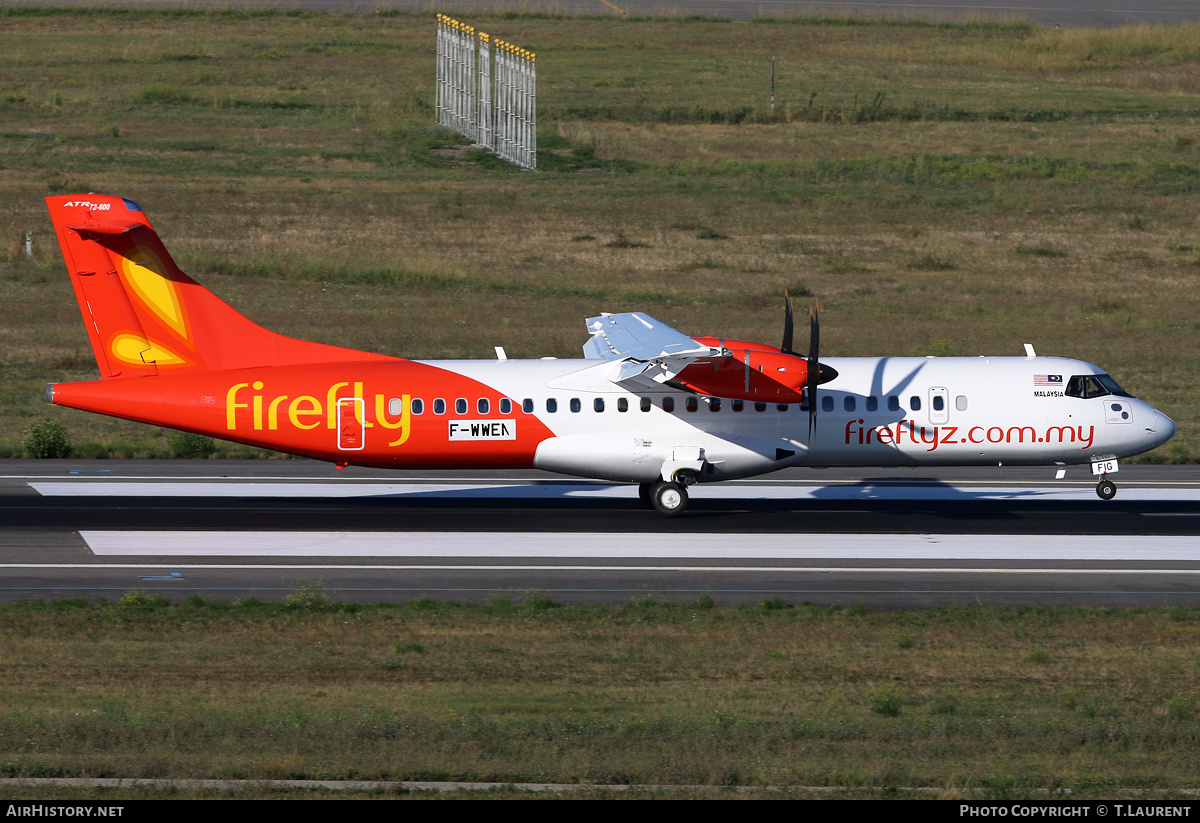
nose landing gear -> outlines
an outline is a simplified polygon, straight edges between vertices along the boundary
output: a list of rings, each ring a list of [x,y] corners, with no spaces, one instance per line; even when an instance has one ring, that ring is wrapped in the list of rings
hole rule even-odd
[[[1116,457],[1092,461],[1092,474],[1099,477],[1099,481],[1096,487],[1096,493],[1103,500],[1110,500],[1114,498],[1117,490],[1115,484],[1108,479],[1108,474],[1118,472],[1118,462]]]

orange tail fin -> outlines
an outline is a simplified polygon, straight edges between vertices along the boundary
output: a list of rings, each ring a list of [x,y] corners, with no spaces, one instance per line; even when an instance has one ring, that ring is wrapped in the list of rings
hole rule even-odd
[[[124,198],[89,194],[50,197],[46,199],[101,374],[104,378],[140,376],[190,370],[211,370],[326,362],[360,362],[387,357],[284,337],[253,323],[181,271],[174,262],[138,204]]]

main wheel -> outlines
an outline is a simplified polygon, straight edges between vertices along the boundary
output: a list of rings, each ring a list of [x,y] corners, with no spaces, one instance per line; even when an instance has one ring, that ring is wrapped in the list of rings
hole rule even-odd
[[[652,495],[653,506],[657,511],[665,516],[671,517],[679,515],[686,509],[688,502],[688,495],[685,488],[673,482],[661,481],[653,486]]]
[[[645,507],[651,509],[655,508],[653,497],[653,489],[655,484],[651,482],[639,483],[638,491],[639,498]]]
[[[1101,480],[1096,487],[1096,492],[1101,499],[1106,500],[1110,500],[1114,498],[1117,490],[1115,484],[1107,480]]]

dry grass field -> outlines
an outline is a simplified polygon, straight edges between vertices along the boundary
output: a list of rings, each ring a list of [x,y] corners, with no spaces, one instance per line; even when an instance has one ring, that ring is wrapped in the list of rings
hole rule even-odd
[[[824,350],[832,355],[1021,354],[1021,344],[1101,364],[1127,388],[1170,414],[1180,425],[1176,440],[1147,459],[1174,462],[1200,457],[1199,319],[1194,288],[1200,277],[1200,26],[1050,31],[1021,24],[930,24],[814,18],[733,23],[708,20],[482,16],[471,23],[538,53],[540,173],[520,173],[461,144],[432,124],[434,19],[430,15],[154,12],[139,10],[42,11],[5,9],[0,24],[0,453],[17,454],[24,428],[47,415],[67,426],[80,454],[165,455],[165,438],[153,429],[44,406],[44,384],[96,375],[41,199],[50,194],[92,190],[124,195],[140,202],[183,267],[259,322],[285,333],[411,357],[489,357],[497,344],[514,356],[576,356],[584,339],[581,319],[598,311],[645,310],[687,332],[776,341],[784,289],[822,303]],[[776,60],[778,107],[768,110],[769,58]],[[24,231],[34,231],[34,257],[23,257]]]
[[[883,614],[811,607],[712,608],[711,600],[673,605],[640,600],[623,607],[556,607],[538,594],[477,608],[417,601],[406,606],[332,607],[319,589],[305,583],[286,604],[219,605],[198,598],[174,607],[131,592],[118,602],[9,605],[0,610],[0,773],[4,776],[107,776],[159,778],[446,780],[773,788],[740,796],[884,796],[1039,798],[1066,790],[1072,799],[1181,797],[1197,788],[1197,613],[1189,609],[1135,611],[944,609]],[[707,796],[681,787],[657,796]]]

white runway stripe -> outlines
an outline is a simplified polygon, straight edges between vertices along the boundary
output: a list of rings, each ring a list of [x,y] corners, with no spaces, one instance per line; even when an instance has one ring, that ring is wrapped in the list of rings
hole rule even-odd
[[[514,572],[519,571],[594,572],[601,568],[606,572],[693,572],[704,573],[727,572],[828,574],[832,573],[982,574],[1091,575],[1200,575],[1200,569],[1110,568],[1081,570],[1076,568],[1009,567],[989,568],[965,567],[841,566],[773,566],[606,565],[522,564],[486,565],[476,564],[402,564],[390,565],[336,564],[206,564],[194,563],[172,564],[98,563],[76,564],[19,564],[0,564],[0,570],[44,570],[48,569],[117,570],[190,572],[204,570],[261,570],[306,573],[325,571],[481,571]]]
[[[1104,560],[1111,561],[1200,561],[1200,536],[1119,536],[920,534],[713,534],[417,532],[115,531],[87,530],[79,533],[97,556],[229,557],[562,558],[636,558],[693,560],[716,559],[812,560],[823,559],[1042,561]]]

